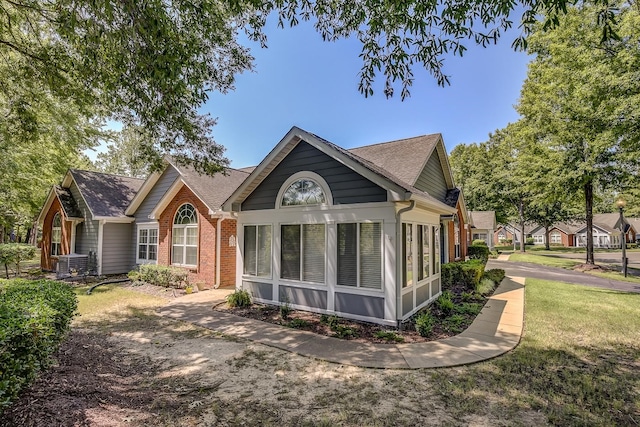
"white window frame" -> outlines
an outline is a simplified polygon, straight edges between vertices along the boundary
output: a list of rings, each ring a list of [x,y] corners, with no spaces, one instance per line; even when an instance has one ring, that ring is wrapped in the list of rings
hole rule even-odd
[[[274,241],[273,228],[272,224],[243,224],[243,249],[244,253],[243,260],[242,272],[243,276],[248,277],[254,277],[267,279],[271,279],[273,276],[273,261]],[[269,227],[270,231],[270,241],[269,243],[271,256],[269,260],[269,275],[258,275],[258,267],[259,251],[258,242],[260,241],[259,237],[259,233],[260,227]],[[247,227],[256,227],[256,263],[255,268],[256,274],[247,273],[245,270],[245,265],[247,257],[246,254],[247,249],[245,244],[246,232]]]
[[[541,245],[545,243],[545,236],[543,235],[536,234],[532,236],[534,240],[534,244],[537,245]]]
[[[137,264],[157,264],[158,253],[159,233],[159,229],[158,224],[138,224],[137,229],[136,238],[137,236],[136,245],[136,260]],[[154,244],[156,247],[156,259],[154,260],[149,259],[149,248],[152,244],[149,243],[149,230],[155,230],[156,234],[156,243]],[[142,244],[146,245],[145,258],[140,258],[140,245]],[[147,231],[147,240],[145,243],[141,243],[142,230]]]
[[[356,286],[340,284],[338,280],[338,272],[336,269],[336,280],[335,282],[337,287],[347,289],[357,289],[371,291],[378,291],[383,289],[384,277],[384,225],[382,221],[355,221],[351,222],[340,222],[336,224],[336,240],[335,247],[336,253],[339,249],[338,232],[340,225],[352,224],[356,224]],[[361,249],[360,245],[361,239],[361,224],[380,224],[380,239],[379,243],[380,247],[380,288],[361,287]],[[338,252],[337,254],[338,258],[340,256]]]
[[[199,260],[199,221],[197,208],[191,203],[183,203],[175,212],[172,223],[171,250],[171,256],[170,260],[171,265],[179,266],[181,267],[196,268]],[[176,218],[182,207],[188,205],[189,205],[193,208],[195,215],[196,223],[182,224],[175,224]],[[187,247],[196,247],[196,264],[187,264],[183,262],[186,261]],[[196,229],[196,245],[188,245],[187,242],[188,229]],[[174,251],[176,246],[182,249],[182,257],[183,263],[174,263],[173,260]],[[183,229],[183,242],[178,244],[173,243],[175,231],[177,229]]]
[[[332,206],[332,194],[328,185],[324,179],[316,173],[309,171],[301,171],[290,176],[281,186],[276,199],[276,209],[289,209],[312,208]],[[325,200],[325,203],[315,204],[291,205],[283,205],[282,201],[284,194],[293,183],[303,179],[315,182],[323,191]]]
[[[54,216],[52,221],[51,236],[50,255],[56,257],[62,255],[62,223],[63,225],[62,217],[58,211]],[[60,226],[55,225],[57,218],[60,222]],[[54,250],[55,247],[58,250]]]
[[[553,244],[557,245],[558,244],[562,244],[562,236],[560,232],[556,231],[550,233],[550,243]]]
[[[281,223],[279,228],[280,250],[279,254],[280,260],[280,276],[278,280],[288,282],[301,283],[319,285],[327,285],[327,257],[328,243],[327,239],[328,229],[327,224],[321,223]],[[322,225],[324,228],[324,266],[323,281],[319,282],[303,280],[304,274],[304,244],[303,227],[311,225]],[[299,254],[300,258],[300,274],[298,279],[282,277],[284,268],[283,267],[282,257],[284,242],[282,236],[282,228],[285,226],[296,226],[300,227],[300,250]]]

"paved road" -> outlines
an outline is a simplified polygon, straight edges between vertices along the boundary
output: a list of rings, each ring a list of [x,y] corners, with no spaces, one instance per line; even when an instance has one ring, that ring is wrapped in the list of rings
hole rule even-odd
[[[629,282],[615,281],[591,275],[585,273],[558,268],[544,266],[536,264],[506,261],[490,260],[486,268],[488,269],[497,268],[504,269],[507,276],[532,278],[559,281],[622,291],[640,293],[640,284],[633,283]]]

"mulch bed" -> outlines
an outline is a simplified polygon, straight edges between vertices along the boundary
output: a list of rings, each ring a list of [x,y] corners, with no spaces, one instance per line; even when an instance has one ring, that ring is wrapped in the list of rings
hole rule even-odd
[[[456,328],[452,328],[449,322],[443,321],[447,316],[432,305],[430,309],[437,319],[432,333],[427,338],[418,334],[412,320],[403,323],[400,329],[364,322],[341,318],[335,318],[334,329],[330,327],[329,322],[332,317],[304,311],[292,310],[287,319],[283,319],[280,313],[280,308],[276,306],[255,303],[248,307],[231,307],[225,302],[214,307],[215,310],[261,321],[327,336],[345,339],[357,342],[386,344],[427,342],[446,338],[457,335],[469,326],[477,315],[473,314],[460,314],[460,325]],[[454,302],[461,303],[461,296],[465,289],[454,288],[452,291],[454,295]],[[484,305],[487,299],[483,297],[482,301],[476,301]]]

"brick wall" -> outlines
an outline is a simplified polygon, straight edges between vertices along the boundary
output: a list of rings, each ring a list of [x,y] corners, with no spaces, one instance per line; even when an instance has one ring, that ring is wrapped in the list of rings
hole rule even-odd
[[[41,253],[41,268],[44,270],[53,270],[55,266],[54,262],[58,257],[51,257],[51,239],[53,220],[56,213],[60,214],[62,222],[61,239],[61,253],[65,255],[70,253],[71,233],[72,223],[67,221],[58,199],[54,198],[53,202],[43,221],[42,230]]]
[[[189,203],[195,207],[198,215],[198,254],[197,265],[189,269],[189,278],[192,283],[198,284],[204,288],[212,288],[216,283],[216,229],[218,218],[210,218],[208,207],[184,185],[161,214],[159,218],[158,265],[171,265],[172,233],[173,221],[177,211],[184,203]],[[221,263],[220,274],[222,286],[235,284],[235,247],[229,249],[229,238],[232,234],[235,239],[235,220],[225,219],[221,225],[222,230],[221,239]]]

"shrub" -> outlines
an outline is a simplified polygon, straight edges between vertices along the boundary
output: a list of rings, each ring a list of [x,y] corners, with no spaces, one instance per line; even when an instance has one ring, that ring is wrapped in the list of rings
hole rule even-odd
[[[403,342],[405,338],[393,331],[380,330],[376,332],[375,332],[374,336],[379,339],[381,339],[386,341],[399,342]]]
[[[300,329],[308,327],[311,323],[303,319],[293,319],[287,323],[286,326],[290,328],[296,329]]]
[[[482,260],[475,259],[467,261],[443,264],[441,269],[442,285],[442,289],[451,289],[453,286],[460,285],[464,286],[468,291],[474,291],[484,272],[484,264]]]
[[[505,276],[505,270],[501,269],[492,269],[484,272],[483,278],[486,278],[492,280],[495,284],[496,286],[500,284],[504,278]]]
[[[6,278],[9,279],[8,266],[10,265],[15,266],[15,275],[17,276],[21,271],[21,263],[26,260],[32,259],[35,255],[36,251],[36,247],[26,244],[20,244],[15,243],[11,244],[0,244],[0,263],[4,265]]]
[[[470,259],[477,259],[481,261],[486,264],[488,260],[490,252],[488,247],[484,244],[482,245],[473,245],[468,248],[468,255]]]
[[[479,303],[464,302],[464,303],[455,306],[453,311],[457,314],[468,315],[476,316],[481,310],[483,305]]]
[[[433,315],[430,311],[424,311],[416,316],[415,321],[415,328],[419,335],[423,337],[428,337],[433,331],[435,324],[435,319]]]
[[[231,307],[247,307],[251,305],[251,298],[249,293],[245,290],[238,290],[238,289],[233,292],[235,293],[229,294],[226,298],[227,304]]]
[[[525,245],[534,245],[535,242],[533,237],[528,237],[530,238],[526,238],[525,243]]]
[[[150,264],[144,264],[139,266],[139,270],[130,272],[128,276],[131,280],[136,280],[159,286],[176,288],[179,289],[188,287],[188,271],[184,269],[170,266]]]
[[[285,297],[280,306],[280,315],[283,320],[288,320],[289,317],[292,311],[289,298]]]
[[[447,290],[440,295],[436,301],[436,306],[446,315],[450,314],[453,310],[455,306],[453,299],[453,294]]]
[[[66,284],[48,280],[31,281],[22,279],[6,280],[0,279],[0,350],[0,414],[11,402],[22,389],[33,381],[39,373],[49,366],[51,362],[50,355],[56,351],[68,332],[71,321],[77,307],[77,299],[72,289]]]
[[[496,286],[494,281],[493,281],[489,279],[485,278],[481,280],[481,282],[477,285],[476,290],[476,292],[481,295],[487,295],[491,293],[495,287]]]
[[[472,241],[472,246],[478,246],[482,245],[483,246],[487,246],[486,241],[482,239],[476,239]]]

